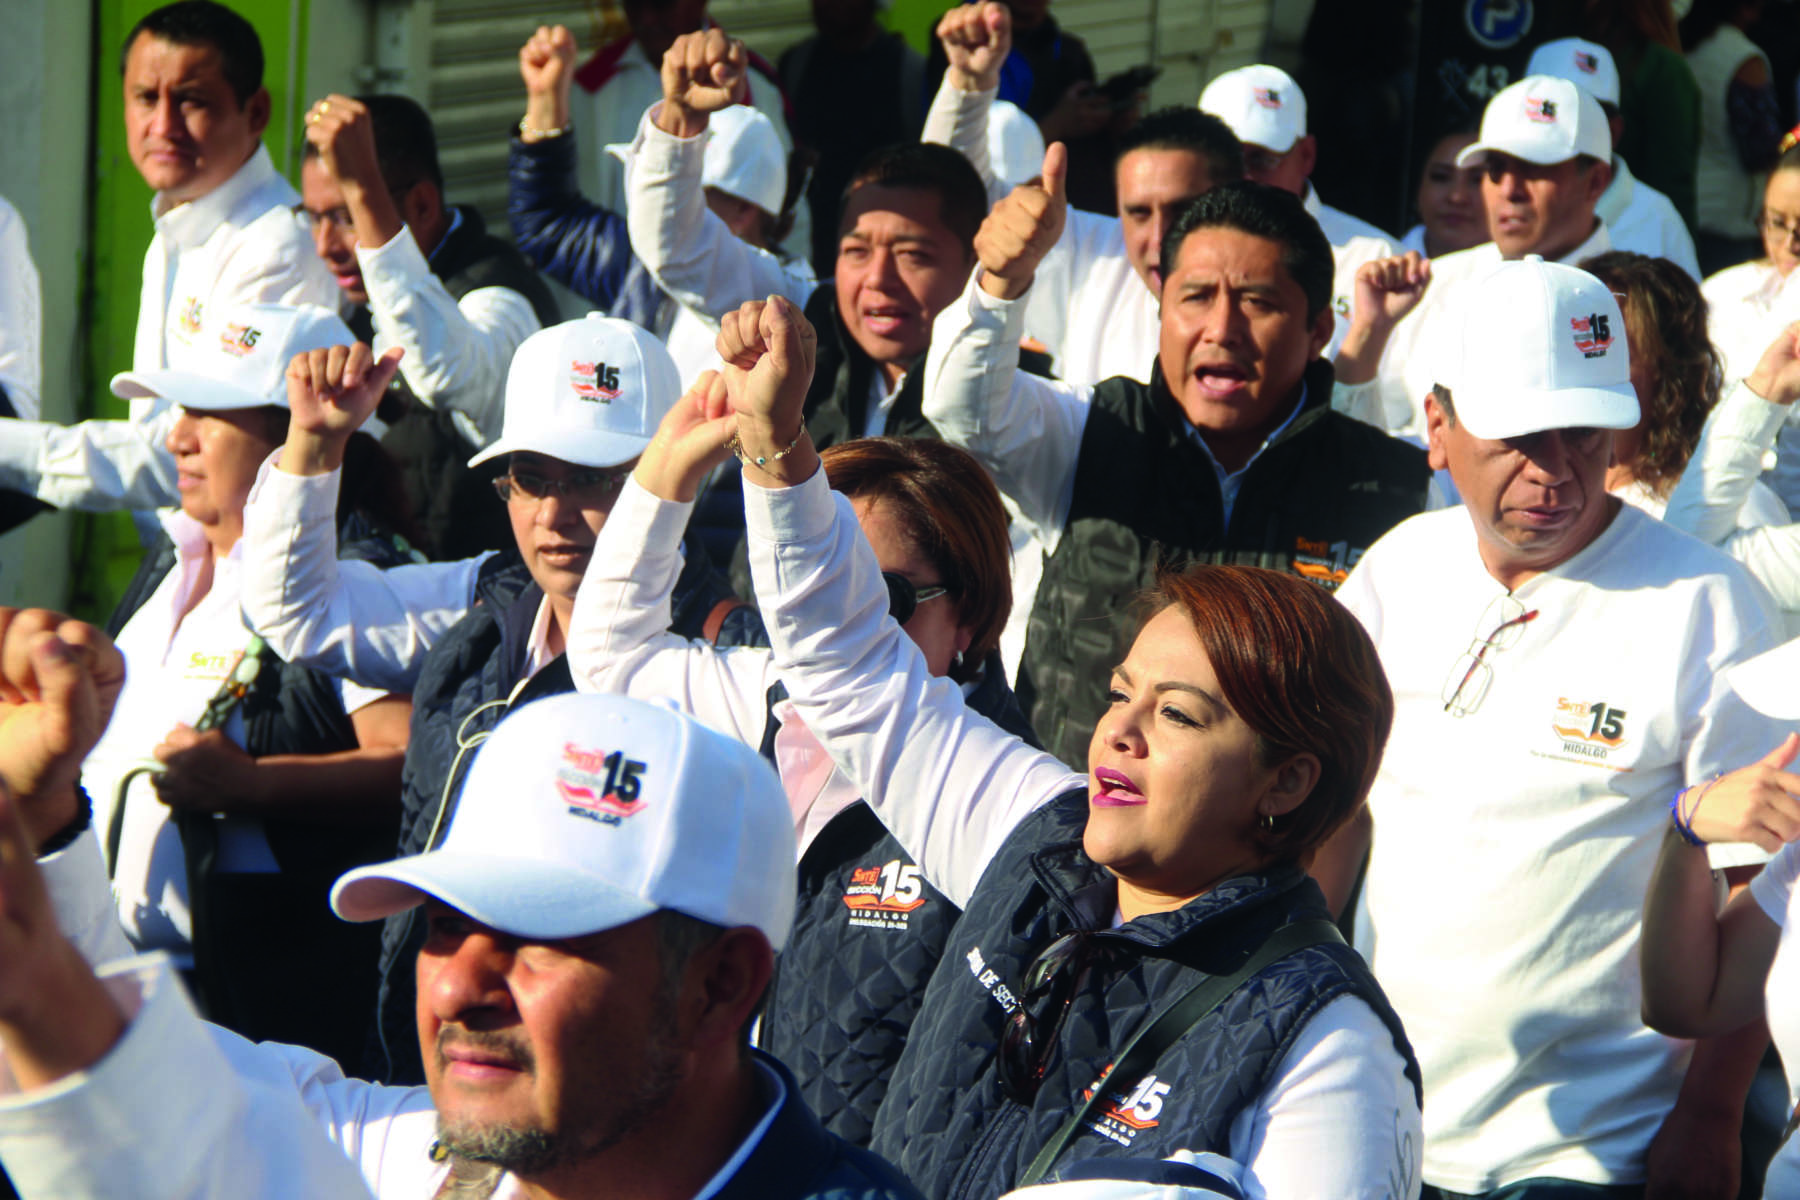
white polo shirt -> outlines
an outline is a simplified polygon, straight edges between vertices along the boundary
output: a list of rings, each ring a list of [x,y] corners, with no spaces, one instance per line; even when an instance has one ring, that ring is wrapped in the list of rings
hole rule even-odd
[[[1626,504],[1593,544],[1512,592],[1520,610],[1537,612],[1505,647],[1486,651],[1487,689],[1475,710],[1460,718],[1446,711],[1444,695],[1468,669],[1467,654],[1495,631],[1505,590],[1483,567],[1469,514],[1458,508],[1411,518],[1372,546],[1337,593],[1374,639],[1395,696],[1395,722],[1369,802],[1375,829],[1357,941],[1413,1039],[1425,1086],[1425,1181],[1451,1191],[1480,1194],[1535,1175],[1621,1185],[1643,1180],[1645,1150],[1673,1102],[1687,1064],[1689,1044],[1653,1033],[1642,1024],[1638,948],[1645,892],[1677,789],[1758,759],[1784,732],[1738,700],[1724,681],[1724,668],[1777,645],[1779,621],[1738,564]]]
[[[335,310],[340,302],[339,289],[292,209],[300,195],[274,168],[266,147],[260,146],[242,168],[205,197],[174,205],[161,192],[151,202],[155,233],[145,257],[131,369],[137,372],[167,368],[170,347],[198,336],[206,316],[239,304],[315,304]],[[176,411],[162,398],[131,399],[128,421],[88,421],[71,427],[32,421],[0,421],[0,488],[28,492],[57,507],[102,511],[124,508],[147,509],[178,504],[174,462],[164,445]]]
[[[116,642],[126,661],[127,681],[105,734],[83,762],[82,779],[94,806],[94,825],[104,843],[116,804],[119,785],[134,768],[153,761],[152,752],[178,724],[193,725],[237,664],[252,635],[241,614],[241,539],[228,555],[214,561],[212,585],[198,601],[191,599],[210,551],[200,524],[177,510],[164,516],[162,523],[177,547],[177,564],[122,630]],[[120,922],[137,948],[167,950],[182,962],[191,959],[191,930],[185,862],[179,834],[147,775],[138,775],[129,785],[113,884]],[[229,872],[271,872],[278,869],[258,819],[233,815],[220,820],[220,869]],[[340,681],[340,694],[347,714],[386,694]],[[234,712],[222,729],[226,737],[241,747],[245,738],[242,714]]]

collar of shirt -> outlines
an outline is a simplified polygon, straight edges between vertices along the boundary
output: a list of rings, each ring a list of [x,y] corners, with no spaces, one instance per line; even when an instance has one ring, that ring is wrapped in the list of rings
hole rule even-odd
[[[767,1106],[761,1118],[723,1166],[696,1194],[692,1200],[709,1200],[727,1185],[755,1151],[773,1124],[787,1099],[787,1090],[779,1074],[753,1056],[752,1060],[755,1064],[762,1086],[760,1092],[766,1099]]]
[[[165,194],[159,192],[152,198],[151,213],[158,234],[178,245],[188,247],[201,245],[216,232],[219,226],[227,222],[238,205],[258,189],[277,177],[267,146],[259,144],[255,152],[231,177],[207,194],[191,201],[172,205],[167,204]]]
[[[1596,205],[1596,214],[1604,225],[1617,225],[1632,201],[1635,188],[1635,180],[1622,157],[1615,154],[1611,159],[1612,178]]]
[[[450,214],[450,221],[437,245],[428,257],[428,262],[434,262],[438,255],[454,234],[464,223],[464,219],[461,209],[455,206],[450,206],[448,210]]]
[[[1234,502],[1244,475],[1271,443],[1278,438],[1306,406],[1307,389],[1303,382],[1299,397],[1294,407],[1276,429],[1272,431],[1241,468],[1234,472],[1227,472],[1215,457],[1198,429],[1191,423],[1184,425],[1188,436],[1198,445],[1212,466],[1219,484],[1223,508],[1224,523],[1228,526]]]
[[[1308,179],[1305,185],[1305,190],[1302,197],[1304,210],[1317,221],[1319,219],[1322,208],[1322,203],[1315,188]]]
[[[174,598],[178,612],[187,607],[195,573],[212,550],[203,526],[179,508],[158,511],[158,519],[175,546],[177,557],[176,569],[180,572],[181,583]],[[226,555],[219,557],[214,564],[213,587],[218,587],[220,578],[234,572],[240,560],[243,543],[241,537]]]
[[[866,417],[862,437],[878,437],[885,435],[888,416],[894,406],[898,393],[904,385],[906,376],[904,372],[890,389],[883,369],[878,366],[872,373]]]
[[[525,679],[529,679],[556,657],[550,650],[549,635],[552,618],[550,600],[547,594],[540,603],[528,638]]]

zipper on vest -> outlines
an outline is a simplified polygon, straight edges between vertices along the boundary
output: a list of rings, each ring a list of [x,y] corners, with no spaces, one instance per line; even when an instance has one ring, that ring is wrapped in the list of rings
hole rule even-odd
[[[1015,1149],[1022,1127],[1029,1122],[1033,1110],[1001,1095],[1001,1109],[965,1157],[964,1164],[945,1193],[953,1200],[979,1200],[1011,1190],[1015,1175],[1014,1166],[1002,1159]]]

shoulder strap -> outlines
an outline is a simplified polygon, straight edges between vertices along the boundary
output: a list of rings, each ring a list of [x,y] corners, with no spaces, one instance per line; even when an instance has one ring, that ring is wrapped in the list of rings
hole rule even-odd
[[[1301,949],[1318,944],[1343,943],[1342,935],[1333,923],[1318,917],[1292,923],[1274,931],[1238,970],[1227,976],[1208,976],[1165,1009],[1162,1013],[1134,1034],[1103,1079],[1095,1085],[1086,1102],[1078,1108],[1036,1156],[1016,1186],[1025,1187],[1040,1182],[1052,1164],[1089,1120],[1110,1090],[1110,1079],[1134,1080],[1155,1064],[1160,1055],[1215,1009],[1244,982],[1270,964]]]
[[[728,617],[739,609],[747,607],[747,603],[735,596],[726,596],[715,603],[709,611],[702,625],[702,639],[709,644],[716,644]]]

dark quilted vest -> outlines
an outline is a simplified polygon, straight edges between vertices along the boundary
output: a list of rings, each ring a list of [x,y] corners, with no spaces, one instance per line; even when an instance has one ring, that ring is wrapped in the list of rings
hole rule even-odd
[[[381,442],[402,466],[402,481],[424,541],[423,548],[432,559],[451,560],[513,545],[504,507],[497,504],[489,482],[505,464],[470,469],[465,463],[480,447],[469,444],[448,411],[430,408],[413,399],[401,376],[397,376],[378,413],[389,427]],[[483,287],[505,287],[524,295],[544,327],[560,321],[552,293],[528,262],[509,244],[488,234],[480,215],[472,208],[458,206],[463,222],[439,244],[428,260],[432,271],[455,300]],[[352,329],[366,342],[373,333],[366,307],[352,316]]]
[[[949,933],[961,913],[923,877],[915,861],[865,804],[858,803],[833,818],[809,845],[799,864],[799,895],[794,929],[779,959],[766,1002],[759,1044],[793,1070],[805,1101],[831,1132],[860,1147],[868,1144],[875,1114]],[[999,656],[995,653],[967,703],[975,711],[1035,746],[1037,742],[1005,681]],[[771,757],[777,724],[772,715],[761,750]],[[771,709],[786,693],[778,684],[770,694]]]
[[[432,646],[416,684],[406,762],[398,857],[423,852],[435,833],[439,841],[454,813],[455,796],[474,756],[473,744],[486,736],[509,711],[536,699],[575,690],[566,656],[559,656],[527,680],[525,673],[530,631],[543,596],[515,549],[488,558],[478,573],[473,601],[465,617]],[[383,929],[380,992],[374,1043],[367,1050],[366,1077],[402,1085],[424,1083],[414,1015],[414,963],[425,930],[415,910],[388,918]],[[689,555],[673,591],[673,631],[697,638],[709,613],[730,594],[702,554]],[[717,641],[724,645],[767,644],[754,608],[737,608],[728,616]]]
[[[1199,563],[1247,564],[1295,572],[1333,589],[1368,546],[1402,520],[1425,509],[1431,473],[1423,451],[1328,408],[1332,384],[1330,363],[1319,359],[1306,371],[1307,406],[1254,462],[1242,480],[1228,528],[1212,464],[1154,366],[1151,386],[1120,376],[1102,382],[1096,389],[1080,447],[1071,506],[1058,546],[1046,563],[1031,617],[1017,685],[1021,702],[1052,753],[1078,767],[1083,765],[1110,674],[1134,625],[1133,601],[1154,583],[1157,570]]]
[[[924,1004],[877,1117],[872,1149],[893,1161],[933,1200],[989,1199],[1011,1189],[1139,1027],[1209,974],[1230,974],[1279,926],[1328,914],[1317,886],[1294,865],[1230,879],[1182,908],[1108,928],[1116,905],[1116,882],[1080,849],[1088,810],[1085,790],[1060,797],[1019,825],[986,869],[927,989]],[[1310,1016],[1339,995],[1358,995],[1385,1021],[1417,1091],[1418,1070],[1400,1023],[1360,956],[1343,944],[1313,945],[1265,967],[1157,1058],[1152,1076],[1119,1081],[1091,1124],[1069,1142],[1057,1163],[1100,1157],[1161,1158],[1179,1149],[1226,1153],[1231,1120],[1272,1085],[1272,1073]],[[1052,1050],[1040,1092],[1029,1108],[1004,1097],[993,1062],[1008,1010],[1033,959],[1057,937],[1084,928],[1108,950],[1082,978]]]

